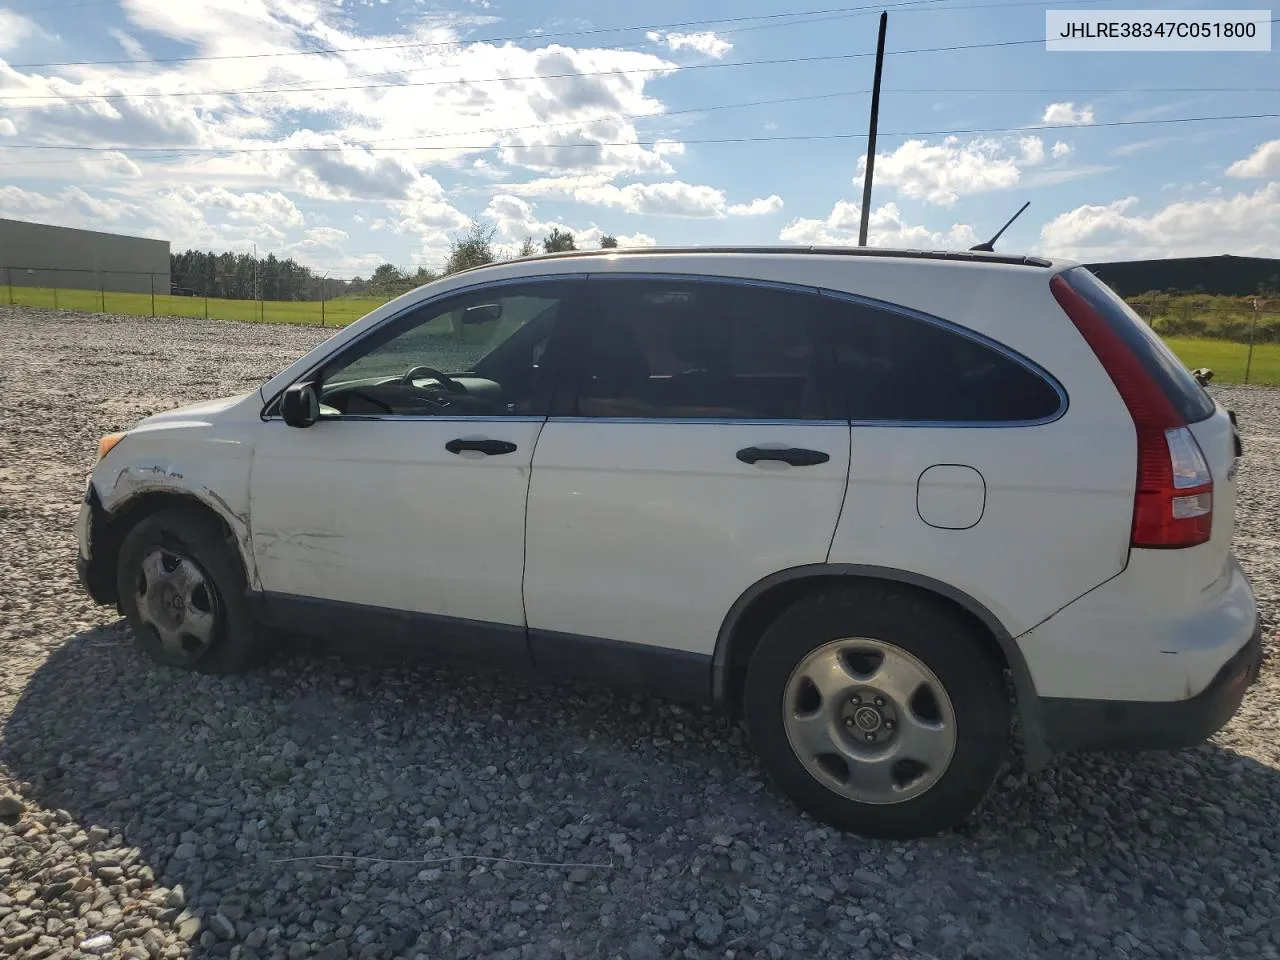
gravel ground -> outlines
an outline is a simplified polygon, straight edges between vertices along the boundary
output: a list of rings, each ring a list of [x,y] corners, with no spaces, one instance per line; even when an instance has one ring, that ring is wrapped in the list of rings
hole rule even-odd
[[[1274,503],[1280,490],[1280,391],[1218,389],[1240,415],[1246,444],[1237,546],[1263,604],[1270,659],[1238,718],[1209,745],[1175,754],[1065,758],[1035,777],[1012,765],[973,825],[943,837],[903,845],[842,836],[803,817],[766,787],[739,729],[707,713],[584,687],[512,680],[413,663],[286,648],[266,670],[234,680],[192,676],[152,666],[136,655],[117,616],[88,602],[75,582],[73,520],[97,435],[173,405],[249,389],[324,336],[314,329],[0,310],[0,373],[7,388],[0,447],[0,955],[28,957],[434,958],[1001,957],[1280,956],[1280,676],[1275,667],[1280,548]]]

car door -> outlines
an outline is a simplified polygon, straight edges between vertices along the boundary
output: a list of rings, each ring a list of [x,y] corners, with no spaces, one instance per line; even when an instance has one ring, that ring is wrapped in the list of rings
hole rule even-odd
[[[277,618],[321,628],[378,629],[402,637],[430,639],[464,654],[526,656],[522,594],[525,504],[533,449],[546,415],[557,347],[582,282],[569,277],[490,285],[419,305],[355,342],[307,378],[318,381],[322,415],[312,427],[300,430],[270,416],[255,454],[251,483],[251,523],[254,556],[268,607]]]
[[[670,686],[673,693],[706,696],[716,635],[730,607],[753,583],[779,570],[825,560],[840,511],[848,472],[849,431],[829,388],[822,299],[813,291],[754,283],[631,274],[588,279],[589,304],[581,314],[572,392],[558,398],[535,451],[529,499],[524,593],[533,659],[542,667]]]

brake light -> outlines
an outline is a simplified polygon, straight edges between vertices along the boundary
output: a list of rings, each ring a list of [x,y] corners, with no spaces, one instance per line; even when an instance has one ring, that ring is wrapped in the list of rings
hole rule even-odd
[[[1094,352],[1115,385],[1134,422],[1137,437],[1138,469],[1130,546],[1140,548],[1185,548],[1208,542],[1212,531],[1212,477],[1205,459],[1186,422],[1154,378],[1095,307],[1059,274],[1050,280],[1052,294]]]

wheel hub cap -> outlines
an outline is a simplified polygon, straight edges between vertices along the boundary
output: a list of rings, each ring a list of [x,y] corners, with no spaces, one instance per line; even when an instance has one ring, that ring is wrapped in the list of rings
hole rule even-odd
[[[955,709],[937,676],[920,659],[899,647],[869,638],[850,638],[830,642],[810,652],[796,668],[785,687],[783,702],[784,727],[791,747],[808,772],[828,788],[848,798],[865,803],[886,804],[902,802],[924,793],[940,779],[950,764],[956,745]]]
[[[173,550],[156,547],[145,553],[140,567],[135,596],[138,617],[166,651],[189,660],[196,660],[206,652],[215,638],[220,613],[216,591],[204,571],[189,558]]]

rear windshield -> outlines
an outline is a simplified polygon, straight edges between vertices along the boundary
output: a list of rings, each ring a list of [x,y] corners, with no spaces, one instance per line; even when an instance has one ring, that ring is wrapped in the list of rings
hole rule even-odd
[[[1074,267],[1061,275],[1079,295],[1086,299],[1138,359],[1186,423],[1194,423],[1212,416],[1216,409],[1214,401],[1198,383],[1185,366],[1150,327],[1117,295],[1086,268]]]

